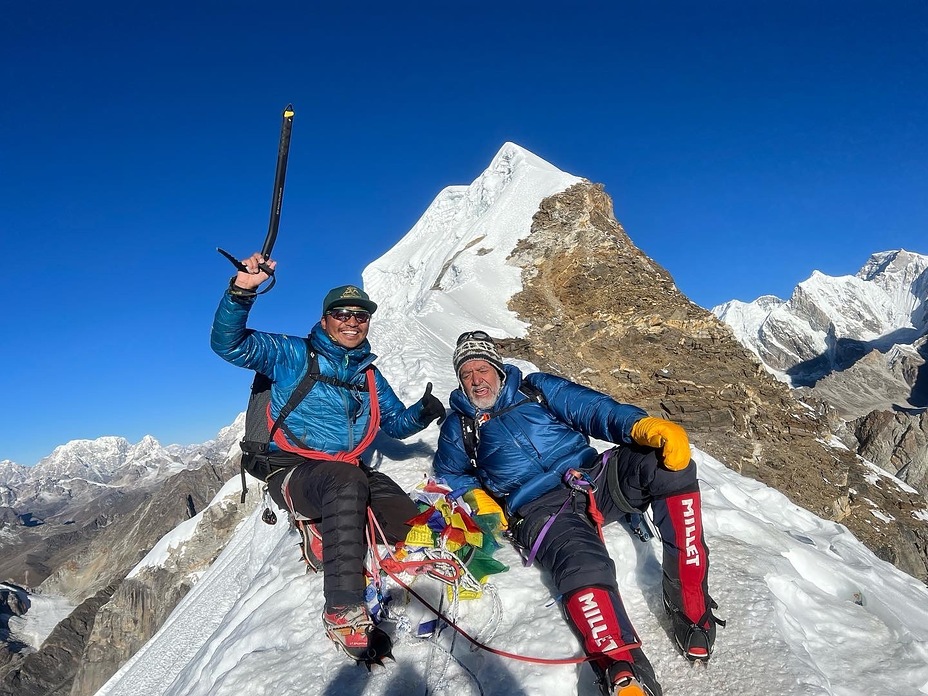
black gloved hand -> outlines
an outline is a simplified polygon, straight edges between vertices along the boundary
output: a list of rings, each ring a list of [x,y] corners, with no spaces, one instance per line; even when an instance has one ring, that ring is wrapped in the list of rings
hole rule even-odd
[[[425,392],[421,400],[422,407],[421,418],[426,426],[436,419],[439,425],[443,422],[446,416],[446,411],[444,406],[438,398],[432,395],[432,383],[428,382]]]

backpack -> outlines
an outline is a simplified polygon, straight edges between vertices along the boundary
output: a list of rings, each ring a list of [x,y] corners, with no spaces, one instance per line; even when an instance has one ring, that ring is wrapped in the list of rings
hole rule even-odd
[[[547,408],[547,402],[541,390],[533,385],[523,378],[518,390],[528,398],[495,412],[484,414],[478,419],[463,414],[459,414],[462,430],[463,445],[472,466],[477,468],[477,449],[479,445],[479,429],[481,425],[491,419],[525,404],[532,403],[538,403]]]
[[[278,429],[282,430],[289,440],[305,450],[311,449],[294,435],[285,424],[285,419],[305,398],[318,381],[351,390],[369,391],[367,384],[362,385],[352,384],[320,373],[317,353],[307,338],[308,367],[305,374],[292,393],[272,425],[268,427],[268,417],[273,379],[256,370],[250,393],[245,416],[245,434],[239,444],[242,451],[241,467],[242,489],[241,503],[244,503],[247,490],[245,472],[266,483],[269,477],[288,466],[275,465],[269,458],[269,445]],[[372,364],[365,369],[374,369]]]

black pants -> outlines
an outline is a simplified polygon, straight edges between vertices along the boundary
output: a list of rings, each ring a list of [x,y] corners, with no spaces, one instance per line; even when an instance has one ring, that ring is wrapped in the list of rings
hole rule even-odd
[[[268,483],[269,491],[278,505],[313,521],[321,533],[323,548],[324,593],[327,608],[362,603],[364,599],[364,561],[367,550],[365,533],[368,506],[372,510],[389,543],[403,541],[410,528],[406,522],[418,514],[418,507],[399,486],[386,475],[365,466],[337,461],[311,460],[300,457],[301,462],[290,475],[287,487],[289,505],[281,488],[285,473],[273,475]]]
[[[663,549],[664,588],[672,602],[696,620],[707,607],[708,552],[702,534],[701,509],[695,462],[682,471],[671,471],[659,465],[654,449],[634,446],[620,446],[606,453],[606,466],[614,468],[626,502],[639,511],[652,507],[655,523],[660,531]],[[538,542],[535,562],[550,573],[558,591],[565,598],[583,588],[603,587],[612,597],[623,642],[634,642],[634,630],[620,599],[616,577],[615,565],[588,514],[588,497],[581,492],[571,491],[566,484],[517,509],[514,530],[515,541],[528,550]],[[596,480],[595,501],[606,523],[624,518],[627,512],[617,505],[608,491],[605,468],[601,454],[595,461],[578,464]],[[557,515],[539,543],[538,538],[551,516]],[[558,514],[566,499],[570,499],[567,508]],[[577,626],[582,635],[586,627]]]

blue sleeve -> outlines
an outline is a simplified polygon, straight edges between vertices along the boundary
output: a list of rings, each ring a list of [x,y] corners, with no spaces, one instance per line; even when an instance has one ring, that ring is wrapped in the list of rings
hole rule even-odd
[[[216,311],[211,331],[211,346],[214,352],[227,361],[237,366],[258,371],[276,379],[275,368],[284,369],[304,365],[306,360],[306,350],[305,341],[284,335],[259,332],[246,328],[246,321],[255,298],[232,297],[227,291],[223,296]]]
[[[433,469],[435,476],[442,479],[453,489],[471,490],[482,486],[476,475],[476,471],[472,466],[464,447],[460,419],[457,413],[451,412],[442,425],[436,452],[433,459]]]
[[[618,444],[632,444],[631,427],[640,419],[647,416],[647,412],[635,406],[618,402],[607,395],[559,377],[545,373],[535,373],[525,377],[528,382],[542,391],[552,413],[565,423],[588,436]]]

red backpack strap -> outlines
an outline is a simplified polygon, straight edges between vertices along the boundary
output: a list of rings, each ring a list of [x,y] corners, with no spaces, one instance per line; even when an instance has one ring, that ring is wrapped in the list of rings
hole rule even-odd
[[[370,397],[370,405],[371,413],[368,425],[367,431],[359,444],[349,452],[340,452],[334,455],[324,452],[306,448],[301,448],[290,443],[283,432],[279,429],[275,432],[273,441],[282,450],[313,459],[351,462],[357,464],[359,455],[369,446],[374,439],[380,426],[380,410],[379,401],[376,389],[375,370],[371,365],[366,371],[367,386]],[[268,422],[272,422],[269,403],[267,412]]]

